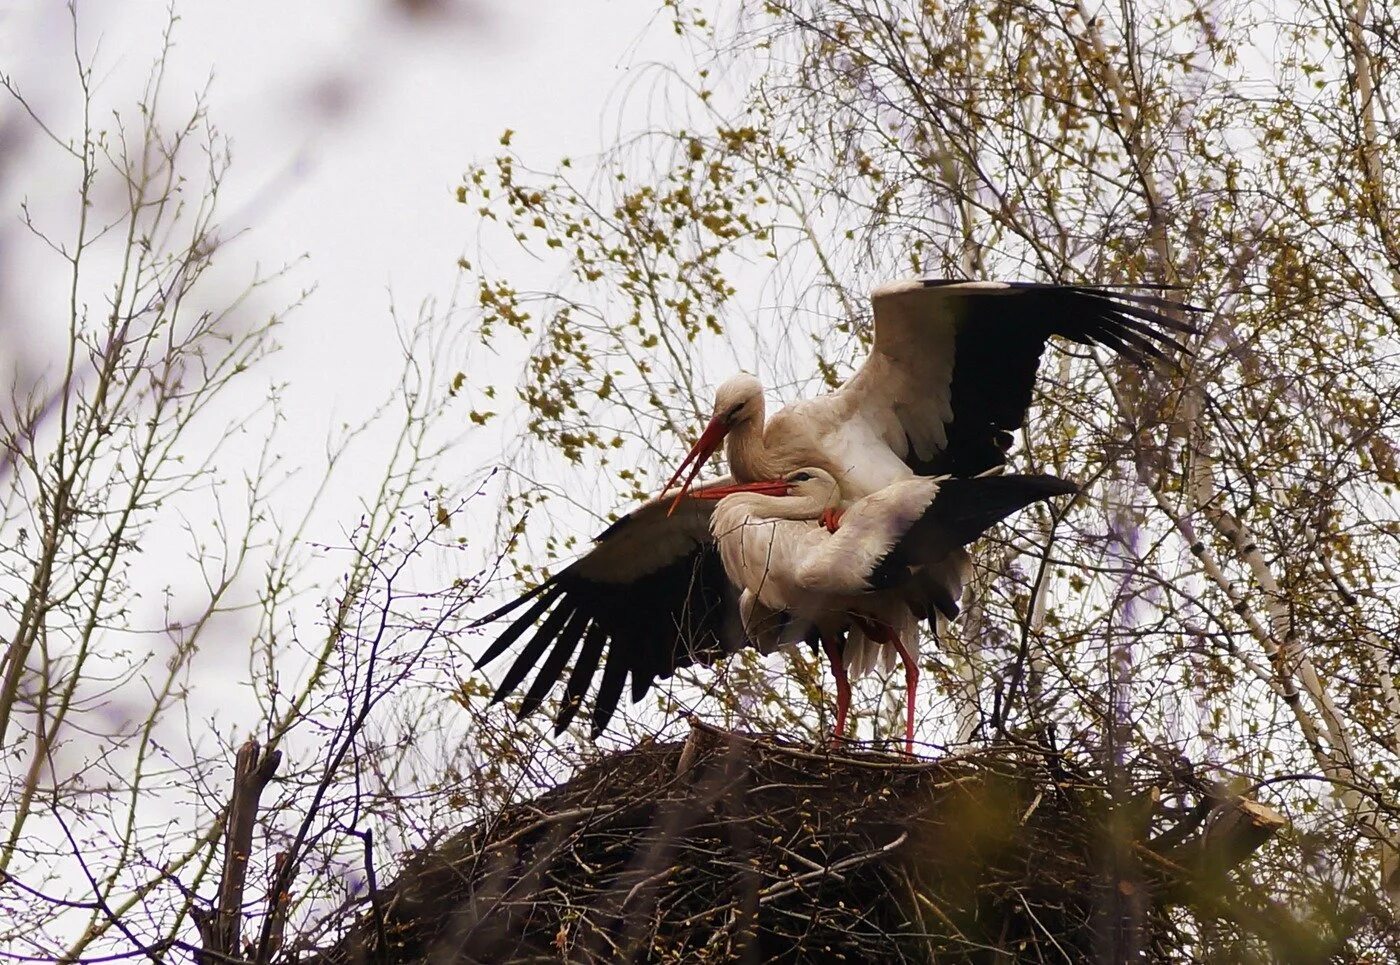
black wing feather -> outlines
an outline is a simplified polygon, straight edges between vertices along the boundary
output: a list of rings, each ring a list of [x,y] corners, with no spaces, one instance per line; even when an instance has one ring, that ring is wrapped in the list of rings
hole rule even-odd
[[[554,609],[526,645],[503,679],[493,698],[493,702],[501,700],[521,683],[535,663],[550,645],[556,642],[565,623],[573,613],[566,600]]]
[[[690,523],[692,534],[685,548],[653,570],[623,582],[609,582],[590,575],[590,554],[614,548],[606,542],[625,533],[630,525],[658,525],[655,513],[638,523],[636,513],[609,527],[600,537],[598,547],[535,588],[491,614],[503,616],[534,600],[477,662],[479,668],[502,654],[534,625],[551,605],[555,606],[515,658],[492,699],[497,702],[521,685],[533,670],[536,674],[521,704],[520,715],[536,711],[549,691],[564,677],[567,664],[579,651],[554,720],[558,733],[575,717],[602,661],[603,670],[592,713],[594,736],[611,720],[630,674],[633,702],[642,698],[658,678],[668,678],[680,667],[709,662],[744,645],[737,605],[737,594],[724,573],[718,551],[706,527]]]
[[[619,651],[616,641],[609,651],[595,701],[592,716],[592,733],[595,737],[603,731],[615,711],[623,690],[628,670],[627,654]]]
[[[541,666],[533,684],[523,699],[519,711],[521,718],[536,711],[553,685],[559,678],[569,659],[573,654],[589,623],[587,611],[575,609],[567,625],[558,632],[555,644],[546,662]]]
[[[1048,339],[1058,336],[1083,345],[1103,345],[1141,366],[1149,359],[1172,362],[1165,349],[1186,353],[1186,347],[1166,331],[1192,335],[1197,327],[1164,312],[1199,312],[1194,306],[1174,303],[1158,296],[1135,294],[1101,287],[1011,283],[1014,293],[971,293],[961,308],[954,343],[955,361],[949,399],[954,419],[947,425],[947,447],[926,461],[917,458],[911,445],[908,463],[918,474],[971,477],[1003,464],[1014,433],[1023,423],[1030,404],[1039,363]],[[928,287],[945,287],[958,281],[926,281]],[[1169,291],[1169,286],[1142,286]]]
[[[554,588],[556,582],[551,579],[544,581],[525,593],[488,614],[468,624],[472,628],[476,628],[496,620],[514,611],[539,595]]]
[[[541,598],[521,616],[517,618],[476,663],[478,669],[501,654],[531,627],[535,621],[564,591],[564,587],[552,581],[550,583],[542,584],[496,612],[498,614],[505,614],[547,590]]]
[[[554,732],[556,736],[563,732],[576,715],[596,671],[607,639],[607,632],[601,624],[591,623],[584,638],[582,646],[567,683],[561,707],[555,719]],[[540,676],[544,682],[546,693],[556,680],[545,678],[543,670]]]

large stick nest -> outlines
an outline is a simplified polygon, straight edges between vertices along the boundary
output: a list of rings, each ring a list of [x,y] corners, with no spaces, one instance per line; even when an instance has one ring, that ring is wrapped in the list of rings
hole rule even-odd
[[[1013,746],[918,763],[854,748],[831,753],[697,726],[686,742],[646,745],[602,759],[531,803],[520,804],[407,859],[398,880],[372,897],[339,943],[312,956],[315,963],[812,960],[1081,961],[1138,950],[1149,960],[1176,960],[1204,935],[1234,960],[1286,946],[1291,961],[1323,954],[1290,922],[1250,896],[1237,866],[1283,822],[1266,807],[1214,794],[1180,772],[1139,767],[1109,783],[1087,756]]]

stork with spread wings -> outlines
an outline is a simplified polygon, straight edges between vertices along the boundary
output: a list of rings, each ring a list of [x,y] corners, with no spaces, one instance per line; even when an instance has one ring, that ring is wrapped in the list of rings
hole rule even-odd
[[[554,720],[559,732],[574,718],[602,666],[591,717],[595,736],[609,723],[630,678],[632,700],[639,700],[656,681],[694,663],[707,663],[752,643],[739,608],[740,591],[726,575],[709,519],[716,503],[714,497],[738,485],[778,480],[807,466],[833,478],[846,504],[916,476],[971,478],[999,470],[1029,407],[1041,356],[1052,337],[1107,348],[1140,366],[1188,351],[1180,338],[1196,331],[1187,318],[1198,309],[1170,301],[1163,289],[1131,292],[1102,287],[912,279],[880,286],[873,294],[874,338],[870,356],[849,380],[831,393],[793,403],[766,420],[763,387],[754,376],[739,374],[718,387],[712,418],[662,494],[623,517],[598,536],[592,549],[536,587],[477,622],[483,624],[514,614],[514,620],[478,662],[483,666],[529,635],[495,693],[498,701],[536,672],[521,706],[521,715],[533,712],[567,672],[563,701]],[[940,567],[923,569],[923,615],[955,614],[966,568],[966,552],[959,543]],[[693,488],[694,479],[723,444],[733,478]],[[828,530],[839,526],[840,506],[823,518]]]

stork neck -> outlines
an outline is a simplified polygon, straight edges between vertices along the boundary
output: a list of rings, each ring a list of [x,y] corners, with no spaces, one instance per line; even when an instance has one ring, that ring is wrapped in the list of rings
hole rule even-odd
[[[794,467],[777,465],[768,448],[764,436],[765,421],[761,407],[756,415],[745,420],[731,430],[726,439],[726,455],[732,476],[740,482],[751,482],[777,479]]]
[[[737,510],[739,515],[771,520],[810,520],[819,518],[826,506],[809,496],[775,496],[752,493],[742,493],[728,496],[721,502],[721,506],[730,511]]]

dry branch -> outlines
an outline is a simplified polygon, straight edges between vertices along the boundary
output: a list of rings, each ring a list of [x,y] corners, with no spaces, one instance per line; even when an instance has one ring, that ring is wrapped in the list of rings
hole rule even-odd
[[[1214,810],[1206,824],[1206,829],[1199,842],[1195,864],[1203,873],[1219,875],[1232,870],[1245,860],[1288,823],[1277,811],[1259,802],[1242,798],[1234,798]]]
[[[243,898],[256,818],[262,792],[275,774],[281,759],[280,750],[263,756],[259,742],[251,738],[240,747],[236,757],[234,779],[225,820],[224,864],[213,912],[198,910],[196,917],[203,945],[202,962],[216,962],[240,955]]]

